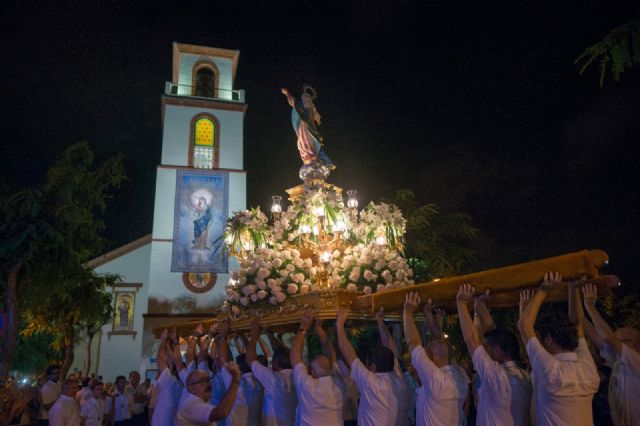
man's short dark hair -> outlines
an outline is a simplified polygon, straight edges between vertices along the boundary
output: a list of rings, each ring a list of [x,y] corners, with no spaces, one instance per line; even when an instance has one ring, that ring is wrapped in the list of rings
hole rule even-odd
[[[570,320],[566,313],[556,312],[552,312],[540,316],[537,321],[535,326],[535,330],[541,341],[550,336],[554,342],[563,349],[569,351],[574,351],[577,347],[578,343],[577,328]]]
[[[394,367],[394,359],[395,357],[392,351],[387,348],[383,347],[376,347],[369,351],[367,358],[367,363],[370,365],[374,365],[377,373],[384,373],[393,371]]]
[[[520,359],[520,347],[518,339],[514,333],[508,330],[502,329],[495,329],[485,333],[484,337],[488,345],[499,347],[511,360],[516,361]]]
[[[88,387],[91,381],[91,379],[87,377],[88,378],[84,378],[81,383],[82,383],[82,387]]]
[[[272,364],[275,363],[279,368],[284,369],[291,369],[290,352],[289,348],[284,346],[280,346],[275,349],[272,358]]]
[[[125,376],[121,375],[120,375],[116,377],[115,381],[116,383],[120,380],[124,380],[126,383],[126,379],[127,380]]]
[[[104,384],[100,380],[96,379],[92,379],[90,384],[90,388],[93,390],[97,387]]]
[[[46,372],[47,376],[49,376],[56,370],[60,370],[60,366],[55,364],[52,364],[47,367]]]
[[[240,355],[236,356],[235,361],[239,368],[242,373],[248,373],[252,371],[246,361],[246,355],[244,354],[238,354]]]

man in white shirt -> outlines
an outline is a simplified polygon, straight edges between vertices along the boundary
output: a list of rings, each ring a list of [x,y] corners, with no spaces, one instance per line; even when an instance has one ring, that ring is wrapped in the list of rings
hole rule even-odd
[[[640,389],[640,331],[629,327],[619,328],[614,333],[596,309],[597,287],[592,284],[588,284],[583,287],[584,305],[591,318],[597,333],[604,341],[604,350],[607,355],[611,355],[614,361],[609,386],[609,406],[613,422],[617,426],[630,426],[640,424],[640,400],[638,396]]]
[[[257,345],[260,335],[260,323],[256,320],[252,324],[249,342],[246,347],[246,360],[251,369],[254,376],[262,385],[264,389],[264,395],[262,409],[263,426],[291,426],[295,425],[296,410],[298,401],[293,380],[293,371],[291,366],[289,349],[280,342],[270,338],[273,349],[272,364],[271,368],[262,365],[257,359]]]
[[[449,355],[447,343],[438,339],[430,341],[427,349],[423,348],[421,338],[413,317],[422,302],[418,292],[410,292],[406,297],[403,313],[403,324],[405,337],[411,356],[412,363],[418,374],[422,385],[417,391],[416,414],[417,425],[421,426],[425,425],[452,426],[462,425],[465,421],[463,405],[467,395],[469,381],[460,368],[449,364]]]
[[[92,392],[90,396],[85,399],[80,409],[80,415],[84,426],[102,426],[104,413],[104,401],[103,397],[104,385],[98,380],[93,380],[89,387]]]
[[[126,384],[126,379],[123,375],[116,377],[116,385],[114,391],[105,401],[104,414],[109,415],[111,420],[115,426],[128,426],[128,423],[131,417],[131,409],[133,405],[133,396],[125,392]]]
[[[61,383],[59,379],[61,375],[61,368],[57,365],[49,365],[46,371],[48,379],[46,383],[42,387],[40,391],[41,395],[42,408],[40,415],[40,426],[44,426],[48,425],[49,411],[61,393]]]
[[[241,372],[240,384],[232,411],[226,419],[225,426],[260,426],[262,423],[261,414],[262,410],[263,388],[259,381],[254,378],[250,368],[247,363],[245,354],[239,354],[236,358],[236,362]],[[227,362],[227,336],[228,328],[225,324],[217,342],[217,349],[218,365],[225,365]],[[220,375],[224,385],[225,394],[229,390],[232,378],[226,369],[222,369]]]
[[[187,376],[186,383],[186,388],[182,393],[175,421],[175,426],[208,426],[213,422],[223,419],[228,416],[235,402],[236,397],[240,382],[241,372],[235,363],[228,363],[225,367],[232,378],[229,389],[225,396],[217,407],[209,403],[212,389],[211,382],[211,378],[207,372],[200,370],[194,370]]]
[[[344,395],[343,390],[339,387],[333,374],[335,368],[330,359],[335,359],[335,354],[316,355],[309,364],[309,368],[303,363],[302,355],[305,338],[314,321],[314,317],[311,312],[305,311],[302,317],[300,327],[294,338],[290,357],[298,401],[297,424],[301,426],[313,426],[317,425],[330,426],[343,426],[342,412]],[[330,350],[334,350],[331,345],[327,345]]]
[[[133,404],[131,410],[131,417],[130,422],[131,426],[146,426],[147,420],[146,406],[149,399],[146,385],[140,381],[140,374],[136,371],[131,371],[129,375],[129,383],[125,389],[125,393],[129,394],[133,400]]]
[[[532,368],[534,392],[535,416],[536,424],[540,426],[593,425],[592,408],[592,399],[599,386],[600,378],[584,337],[583,321],[584,316],[577,287],[570,286],[569,294],[571,307],[574,312],[574,323],[570,322],[568,316],[557,315],[553,318],[541,319],[536,326],[536,318],[541,306],[549,291],[560,284],[562,278],[558,272],[548,272],[534,295],[530,290],[521,292],[519,330],[528,354]]]
[[[173,365],[172,361],[173,357],[174,347],[173,343],[169,338],[169,331],[165,329],[161,334],[161,341],[158,352],[157,360],[160,373],[156,381],[154,389],[156,396],[156,403],[152,415],[151,422],[151,426],[173,426],[178,407],[178,403],[182,392],[182,385],[179,379],[172,373]],[[177,337],[174,330],[172,334],[177,343]],[[180,345],[176,343],[178,354]]]
[[[475,290],[469,283],[460,287],[456,300],[459,319],[463,338],[472,357],[473,364],[478,376],[476,383],[478,398],[478,409],[476,423],[479,426],[489,425],[494,426],[526,426],[530,424],[531,383],[527,372],[517,366],[516,361],[519,357],[520,349],[518,339],[513,333],[507,330],[494,329],[486,332],[483,337],[478,330],[471,317],[467,304],[473,300]]]
[[[345,324],[349,314],[348,310],[339,310],[337,315],[336,326],[339,347],[345,361],[351,370],[351,376],[357,386],[360,393],[360,403],[358,409],[358,425],[382,425],[387,426],[391,425],[402,426],[406,425],[408,421],[407,407],[408,403],[407,385],[399,369],[393,353],[390,349],[383,347],[374,349],[367,357],[367,366],[364,365],[357,355],[347,336],[345,329]]]
[[[75,395],[79,387],[76,380],[68,379],[64,381],[62,388],[62,392],[52,407],[49,414],[49,426],[81,426],[81,421],[79,409],[75,399]]]
[[[91,398],[92,394],[91,385],[91,379],[87,377],[82,380],[82,388],[76,393],[75,397],[78,404],[81,407],[87,399]]]

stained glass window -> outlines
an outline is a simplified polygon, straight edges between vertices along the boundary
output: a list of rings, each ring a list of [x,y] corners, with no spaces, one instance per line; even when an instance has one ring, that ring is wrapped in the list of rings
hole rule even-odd
[[[207,118],[200,118],[195,122],[194,133],[193,168],[205,168],[209,169],[213,168],[214,152],[214,144],[215,126],[213,121]]]

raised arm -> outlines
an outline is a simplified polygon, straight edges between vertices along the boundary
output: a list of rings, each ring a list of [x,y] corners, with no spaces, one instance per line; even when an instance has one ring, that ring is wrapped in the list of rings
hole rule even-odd
[[[393,352],[394,356],[398,357],[398,351],[395,343],[385,323],[385,318],[384,309],[382,306],[376,314],[376,320],[380,337],[381,342],[383,346]]]
[[[229,325],[228,321],[224,321],[222,326],[217,345],[216,350],[216,364],[219,371],[227,364],[228,360],[228,343]]]
[[[265,329],[264,331],[270,344],[273,351],[274,351],[279,347],[284,346],[284,345],[280,339],[274,335],[274,333],[269,329]]]
[[[475,314],[474,321],[478,330],[480,340],[483,341],[483,334],[489,331],[496,329],[495,324],[487,307],[485,302],[490,296],[490,290],[486,289],[485,293],[477,296],[474,299],[474,310]]]
[[[169,358],[170,363],[173,365],[178,373],[183,370],[185,366],[182,360],[182,355],[180,351],[180,347],[179,338],[178,338],[176,329],[175,327],[170,330],[169,337],[170,344],[168,345],[168,349],[167,353]]]
[[[439,311],[437,315],[438,318],[435,318],[433,314],[433,308],[432,299],[428,298],[426,303],[423,308],[423,310],[425,321],[431,340],[438,340],[443,338],[442,325],[442,320],[443,318]]]
[[[295,368],[296,365],[303,362],[302,357],[303,347],[306,336],[313,323],[314,317],[310,311],[306,310],[303,314],[300,325],[299,329],[294,338],[291,350],[290,355],[291,366]]]
[[[324,320],[317,319],[314,323],[314,330],[322,346],[324,352],[331,362],[332,366],[336,366],[337,360],[336,353],[334,348],[326,332],[323,327]]]
[[[569,317],[571,322],[576,326],[578,338],[584,338],[585,334],[584,329],[584,312],[581,304],[579,292],[581,282],[573,282],[569,283],[568,288],[568,311]]]
[[[338,340],[338,345],[341,352],[344,360],[347,366],[351,367],[352,363],[358,358],[354,348],[353,347],[346,334],[345,328],[345,324],[349,314],[349,311],[345,309],[340,309],[337,313],[336,325],[336,329]]]
[[[252,321],[249,340],[245,346],[246,348],[246,359],[247,365],[251,366],[254,361],[257,361],[257,355],[256,344],[260,336],[260,323],[256,318]]]
[[[263,336],[259,336],[257,341],[260,346],[263,353],[267,358],[271,358],[272,355],[269,346],[262,337]]]
[[[225,367],[233,378],[225,395],[218,405],[212,410],[209,416],[209,421],[212,422],[225,419],[230,413],[236,400],[237,393],[239,389],[241,374],[239,367],[235,363],[231,362],[226,364]]]
[[[158,351],[157,358],[158,368],[161,373],[169,366],[167,354],[168,341],[168,337],[169,333],[168,329],[163,329],[161,333],[160,340],[161,340],[160,345]]]
[[[592,284],[587,284],[583,287],[584,303],[585,307],[590,316],[596,331],[604,341],[608,344],[615,350],[617,354],[621,354],[622,350],[622,343],[615,335],[609,326],[599,313],[596,307],[597,291],[597,287]]]
[[[561,275],[557,272],[549,272],[545,274],[542,282],[533,296],[529,301],[525,303],[520,313],[520,317],[518,323],[518,327],[523,341],[526,346],[529,339],[536,336],[534,327],[537,316],[541,306],[550,290],[556,286],[561,282]]]
[[[287,97],[287,101],[290,106],[293,107],[295,102],[294,98],[293,97],[288,90],[289,89],[283,88],[281,89],[281,93],[285,95]]]
[[[421,339],[413,316],[417,310],[421,302],[421,299],[418,292],[411,292],[406,295],[403,312],[403,323],[405,338],[409,349],[409,353],[412,353],[415,348],[422,345]]]
[[[469,312],[468,306],[467,304],[472,301],[475,291],[474,287],[467,283],[460,286],[459,290],[456,297],[456,301],[460,325],[464,341],[467,346],[469,353],[472,355],[481,343],[478,331]]]

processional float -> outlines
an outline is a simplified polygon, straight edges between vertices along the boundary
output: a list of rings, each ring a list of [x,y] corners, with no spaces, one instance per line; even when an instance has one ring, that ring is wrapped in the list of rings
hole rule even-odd
[[[337,310],[344,307],[351,310],[351,318],[373,320],[380,307],[384,308],[387,319],[399,318],[408,291],[418,291],[423,301],[431,298],[435,306],[454,307],[459,285],[470,282],[479,293],[489,289],[492,295],[486,303],[493,308],[506,308],[518,305],[520,291],[536,287],[545,273],[552,270],[561,273],[564,282],[548,294],[547,301],[558,302],[566,300],[568,283],[575,280],[597,284],[599,294],[606,295],[620,283],[614,275],[600,275],[599,269],[608,262],[608,255],[600,250],[586,250],[519,264],[425,282],[414,283],[413,274],[403,255],[403,240],[406,222],[396,205],[370,202],[363,210],[358,210],[357,191],[346,191],[347,199],[345,203],[342,189],[326,182],[335,166],[323,149],[324,141],[318,130],[320,116],[314,104],[316,93],[311,87],[305,86],[299,99],[294,98],[287,89],[281,89],[292,109],[292,124],[297,136],[297,144],[303,164],[298,174],[304,183],[288,190],[290,205],[283,210],[281,196],[273,196],[270,218],[258,208],[236,213],[229,219],[224,238],[229,254],[237,258],[240,267],[231,273],[226,289],[226,299],[215,320],[220,321],[227,317],[235,330],[247,329],[256,317],[264,325],[274,328],[296,327],[304,310],[314,311],[318,319],[335,319]],[[190,331],[196,322],[210,323],[214,319],[210,317],[204,320],[180,324],[180,331]]]

